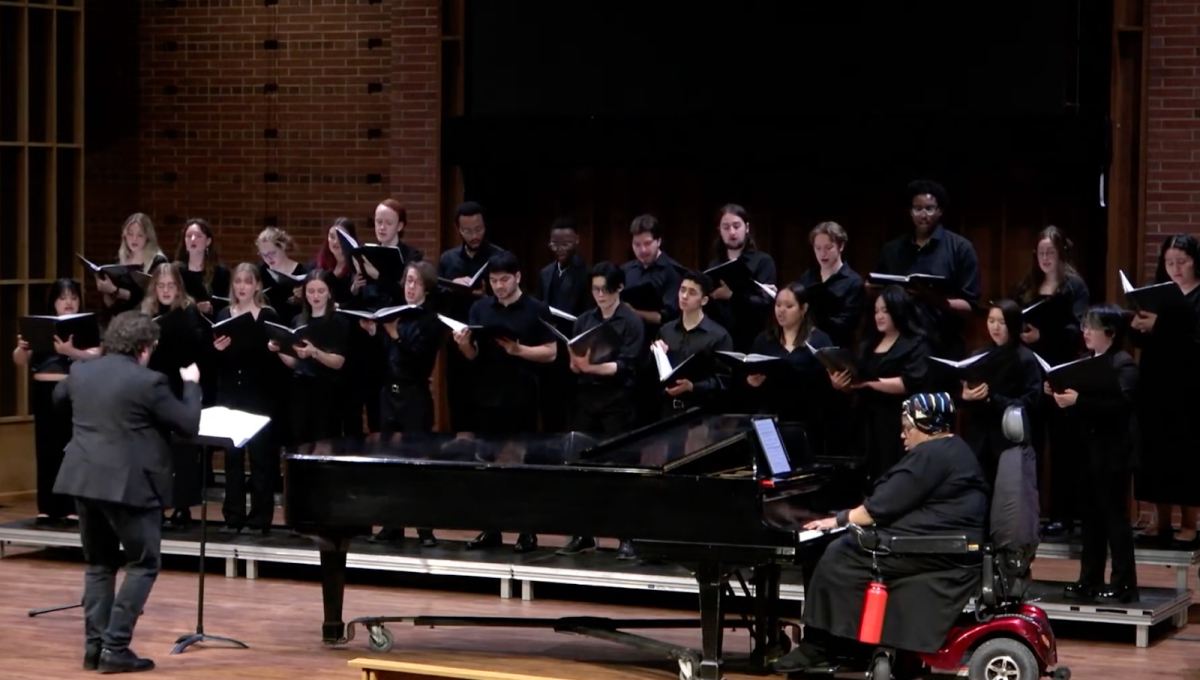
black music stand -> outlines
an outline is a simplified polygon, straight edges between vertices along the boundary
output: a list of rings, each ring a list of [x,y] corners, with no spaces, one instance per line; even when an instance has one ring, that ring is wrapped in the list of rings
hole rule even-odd
[[[197,622],[195,632],[178,638],[171,654],[180,654],[196,643],[214,642],[223,643],[234,648],[249,649],[247,644],[231,638],[205,634],[203,626],[205,567],[207,532],[207,493],[208,483],[207,464],[208,456],[205,454],[205,468],[202,472],[201,483],[202,504],[201,509],[201,537],[199,558]],[[189,441],[199,446],[205,445],[223,448],[227,450],[239,448],[230,437],[202,433]]]

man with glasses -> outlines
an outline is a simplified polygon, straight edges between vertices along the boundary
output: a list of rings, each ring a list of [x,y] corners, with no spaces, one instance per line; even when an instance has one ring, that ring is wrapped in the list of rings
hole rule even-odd
[[[444,251],[440,256],[437,273],[439,278],[465,286],[470,284],[472,278],[493,256],[506,251],[487,240],[483,209],[477,202],[463,202],[456,210],[455,225],[462,240],[461,245]],[[451,344],[447,356],[446,386],[452,430],[461,432],[470,430],[470,391],[471,373],[470,367]],[[472,305],[487,294],[486,286],[488,279],[485,273],[478,278],[469,293],[457,288],[445,291],[440,306],[446,316],[465,322]]]
[[[558,218],[551,224],[549,248],[555,260],[541,270],[538,282],[538,297],[550,307],[576,317],[594,305],[589,290],[589,273],[577,250],[579,239],[575,221],[569,218]],[[554,363],[544,367],[541,393],[543,426],[546,432],[567,432],[569,407],[572,402],[572,387],[574,382],[571,378],[565,352],[561,352]],[[548,320],[564,334],[571,338],[572,322],[557,315]]]
[[[915,232],[885,244],[876,273],[894,275],[927,274],[946,278],[946,290],[954,291],[943,300],[928,296],[917,298],[928,330],[936,333],[933,345],[936,356],[956,360],[965,357],[964,331],[965,321],[980,298],[980,276],[977,256],[973,244],[967,239],[944,228],[941,223],[942,211],[947,202],[945,189],[939,183],[920,179],[909,184],[910,213]]]

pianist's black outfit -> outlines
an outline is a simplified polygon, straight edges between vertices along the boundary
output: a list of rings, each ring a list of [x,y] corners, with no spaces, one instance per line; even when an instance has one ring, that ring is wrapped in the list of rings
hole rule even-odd
[[[933,230],[925,246],[918,246],[912,234],[905,235],[885,245],[876,271],[883,274],[904,275],[919,273],[945,277],[949,288],[955,292],[950,294],[951,298],[957,297],[976,304],[980,298],[980,275],[976,251],[969,240],[938,225]],[[933,350],[936,356],[956,360],[965,356],[964,319],[958,312],[921,299],[918,295],[917,300],[927,328],[937,330]]]
[[[843,263],[840,269],[822,282],[820,267],[809,268],[800,278],[800,282],[810,294],[810,306],[808,314],[812,315],[816,326],[826,333],[834,347],[854,348],[857,331],[862,322],[864,307],[864,292],[865,284],[861,276]]]
[[[1200,287],[1185,296],[1184,304],[1161,310],[1151,333],[1131,332],[1131,339],[1140,349],[1140,380],[1135,400],[1141,435],[1142,460],[1137,478],[1137,500],[1161,504],[1200,505],[1200,491],[1194,482],[1200,475],[1200,433],[1196,424],[1196,412],[1193,391],[1200,382]]]
[[[434,407],[431,391],[431,376],[447,329],[432,311],[426,310],[402,316],[397,325],[398,338],[394,339],[387,333],[382,324],[378,324],[374,340],[382,346],[386,367],[384,384],[380,393],[380,431],[385,439],[396,433],[432,433],[434,421]]]
[[[564,266],[555,260],[542,269],[539,275],[539,298],[549,306],[577,317],[586,310],[594,306],[594,300],[590,292],[591,278],[590,272],[579,255],[574,253]],[[539,367],[541,383],[541,409],[544,432],[565,432],[570,421],[570,407],[574,400],[574,380],[569,368],[569,362],[566,351],[561,350],[553,363]],[[562,332],[571,336],[572,322],[551,315],[546,321],[553,324]]]
[[[329,439],[336,439],[342,437],[343,417],[342,398],[345,387],[341,370],[331,369],[314,358],[298,359],[293,375],[290,407],[290,443],[298,445]],[[348,323],[344,314],[331,314],[324,317],[311,318],[307,323],[311,344],[329,354],[346,356],[348,341]],[[305,323],[301,314],[293,319],[291,328],[297,328]]]
[[[710,316],[729,331],[736,351],[746,352],[766,323],[769,315],[773,312],[774,299],[763,291],[756,288],[748,294],[733,289],[733,296],[728,300],[717,300],[711,297],[706,309],[706,315]],[[776,266],[773,258],[768,254],[749,245],[739,258],[750,272],[753,279],[759,283],[776,285]],[[727,258],[717,258],[708,264],[709,269],[725,264]]]
[[[1127,353],[1114,346],[1106,354],[1115,371],[1119,389],[1096,392],[1080,392],[1075,405],[1064,409],[1077,435],[1076,444],[1083,449],[1076,455],[1084,462],[1082,479],[1076,473],[1075,480],[1080,485],[1083,541],[1079,582],[1065,587],[1067,597],[1089,599],[1094,596],[1109,601],[1133,601],[1137,599],[1137,578],[1128,497],[1132,472],[1138,465],[1138,421],[1134,411],[1134,397],[1138,382],[1139,367]],[[1111,551],[1112,558],[1111,583],[1104,587],[1105,557]]]
[[[613,376],[579,375],[576,390],[571,430],[612,436],[627,431],[633,426],[635,404],[634,383],[636,372],[644,357],[644,322],[626,304],[619,304],[607,322],[621,338],[621,345],[606,356],[592,355],[592,364],[616,362],[619,368]],[[594,307],[578,317],[572,329],[572,338],[603,323],[602,312]],[[560,345],[559,353],[564,355],[570,350]]]
[[[874,480],[895,464],[904,454],[901,432],[901,406],[907,395],[891,395],[872,389],[856,389],[855,428],[859,455],[865,458],[869,476]],[[930,353],[927,342],[922,336],[901,334],[887,352],[877,353],[874,346],[864,343],[860,351],[860,383],[890,377],[902,377],[908,395],[921,391],[925,385]]]
[[[678,293],[681,282],[680,266],[664,252],[660,252],[659,257],[647,267],[635,258],[621,266],[626,278],[623,300],[640,311],[657,312],[661,315],[661,324],[644,323],[644,336],[646,344],[645,364],[640,367],[635,376],[635,392],[636,396],[635,425],[646,425],[656,420],[661,408],[661,390],[652,358],[648,350],[650,344],[658,335],[660,328],[679,317]],[[645,297],[655,305],[646,309],[634,291],[643,287],[651,291]]]
[[[271,417],[279,411],[281,386],[286,384],[287,371],[267,347],[268,338],[262,327],[263,322],[281,323],[274,310],[268,307],[261,310],[257,318],[260,333],[236,337],[225,350],[215,352],[218,380],[217,404],[228,408]],[[279,476],[279,458],[276,437],[280,429],[272,422],[249,441],[244,449],[227,449],[224,457],[225,493],[222,513],[226,532],[236,532],[245,527],[264,532],[269,531],[273,520],[274,504],[273,492]],[[249,461],[249,477],[250,511],[247,515],[245,472],[247,457]],[[216,322],[231,318],[231,308],[227,307],[217,313]]]
[[[963,535],[972,542],[982,541],[988,504],[987,485],[977,459],[966,442],[954,435],[922,442],[880,478],[863,504],[880,533],[895,536]],[[878,562],[889,596],[880,645],[913,652],[935,652],[942,646],[950,629],[978,588],[979,569],[977,556],[905,554],[881,556]],[[814,647],[827,654],[856,648],[865,591],[872,579],[870,555],[860,549],[856,537],[847,534],[832,542],[816,566],[804,605],[804,647]],[[901,411],[898,406],[894,416],[899,422]]]
[[[960,384],[950,393],[956,397],[955,402],[968,414],[962,435],[979,457],[989,484],[995,480],[1000,454],[1013,445],[1002,431],[1002,416],[1009,406],[1021,406],[1027,414],[1040,406],[1043,390],[1043,375],[1040,365],[1031,351],[1020,343],[1018,337],[1003,346],[990,344],[974,353],[979,354],[987,352],[1000,353],[999,357],[990,357],[988,361],[995,359],[997,369],[986,379],[989,387],[987,398],[981,401],[966,401],[961,399],[962,389]]]
[[[1071,456],[1080,449],[1074,443],[1068,420],[1052,399],[1042,399],[1033,419],[1034,444],[1041,460],[1049,459],[1050,483],[1049,513],[1050,527],[1069,529],[1080,516],[1079,489],[1077,475],[1082,462]],[[1081,321],[1089,305],[1089,291],[1083,280],[1076,275],[1066,275],[1053,296],[1066,298],[1069,303],[1063,305],[1064,312],[1061,321],[1038,328],[1039,339],[1028,348],[1053,367],[1076,360],[1082,347]],[[1019,296],[1023,306],[1027,307],[1050,297],[1039,294],[1036,288]]]
[[[147,367],[166,375],[172,394],[182,400],[184,385],[178,369],[194,364],[207,364],[208,355],[206,341],[211,327],[194,304],[171,310],[158,305],[158,321],[161,333],[157,349],[152,354]],[[171,443],[174,468],[173,498],[175,511],[170,524],[185,527],[190,525],[190,508],[200,504],[200,476],[203,472],[200,465],[200,446],[174,439]]]
[[[814,328],[807,339],[799,339],[796,346],[790,352],[779,339],[774,339],[766,332],[760,333],[750,349],[751,353],[781,358],[790,365],[792,372],[768,376],[758,388],[739,388],[738,392],[748,394],[759,413],[770,413],[777,417],[780,432],[789,451],[793,456],[799,456],[806,451],[813,455],[823,456],[826,430],[822,422],[839,414],[830,411],[830,406],[840,405],[829,401],[833,392],[828,373],[805,344],[805,341],[815,349],[831,346],[830,338],[821,330]]]
[[[34,418],[34,438],[36,463],[37,505],[38,513],[46,516],[49,521],[61,520],[75,513],[75,504],[72,497],[53,493],[53,486],[64,457],[64,450],[71,439],[72,427],[71,402],[65,401],[60,408],[56,408],[52,397],[59,380],[31,380],[29,385],[31,408]],[[68,375],[73,359],[60,354],[35,352],[30,355],[29,366],[31,374],[55,374]]]
[[[470,362],[463,357],[452,338],[448,338],[446,356],[446,378],[445,382],[452,431],[465,432],[472,430],[472,394],[473,370]],[[464,244],[442,252],[437,265],[438,278],[449,280],[464,277],[473,277],[494,255],[505,251],[488,240],[484,240],[473,255]],[[473,305],[482,299],[471,294],[448,289],[440,292],[437,307],[441,313],[456,320],[465,322]],[[487,290],[488,279],[486,271],[479,278],[475,289]]]
[[[677,366],[685,360],[695,355],[710,354],[720,351],[733,351],[733,344],[730,334],[719,324],[704,314],[699,324],[690,330],[684,327],[682,317],[662,325],[658,336],[668,347],[668,358],[672,366]],[[695,406],[708,407],[718,406],[719,394],[725,386],[723,377],[715,372],[708,378],[693,381],[693,391],[682,393],[674,397],[664,392],[675,380],[670,379],[665,383],[659,380],[656,371],[651,373],[659,396],[659,408],[663,418],[671,417]]]

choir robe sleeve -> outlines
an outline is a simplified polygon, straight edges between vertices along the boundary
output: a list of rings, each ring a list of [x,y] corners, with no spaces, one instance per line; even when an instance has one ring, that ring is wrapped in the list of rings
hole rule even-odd
[[[1081,417],[1094,421],[1115,421],[1129,418],[1133,414],[1134,394],[1137,386],[1139,373],[1137,364],[1126,355],[1118,354],[1113,366],[1120,389],[1112,391],[1095,393],[1083,392],[1078,394],[1074,408]]]
[[[949,471],[944,464],[944,459],[930,455],[919,446],[898,462],[882,476],[863,505],[877,526],[887,527],[919,507],[933,494],[948,476]]]

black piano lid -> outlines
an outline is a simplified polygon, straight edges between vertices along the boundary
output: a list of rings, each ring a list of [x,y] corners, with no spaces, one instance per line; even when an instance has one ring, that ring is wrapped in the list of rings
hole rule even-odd
[[[561,434],[529,434],[508,436],[437,433],[427,434],[400,434],[388,441],[353,438],[321,441],[302,445],[286,455],[287,461],[359,464],[387,464],[546,469],[658,474],[684,469],[691,462],[754,437],[754,415],[705,415],[690,413],[608,439],[577,432]],[[755,456],[739,457],[742,466],[749,466],[757,472],[760,465]]]

